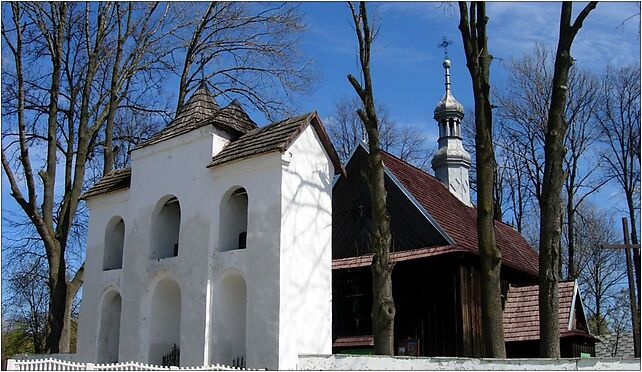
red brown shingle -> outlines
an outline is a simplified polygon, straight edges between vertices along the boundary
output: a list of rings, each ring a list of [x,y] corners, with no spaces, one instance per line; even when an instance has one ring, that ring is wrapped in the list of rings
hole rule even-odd
[[[461,251],[467,251],[474,254],[478,254],[476,208],[466,206],[452,194],[438,179],[422,170],[407,163],[386,152],[382,152],[384,164],[400,182],[426,210],[435,220],[440,227],[454,240],[455,244],[445,247],[427,247],[419,250],[424,255],[433,250],[440,254]],[[538,254],[517,231],[502,222],[495,221],[496,241],[502,253],[503,264],[507,266],[532,275],[538,275]]]
[[[535,340],[539,339],[539,308],[538,301],[539,285],[531,285],[533,286],[514,287],[510,287],[508,292],[503,315],[504,338],[506,342],[519,341]],[[571,314],[571,309],[575,292],[575,281],[559,282],[559,324],[561,336],[569,336],[578,332],[572,328],[569,330],[569,322]],[[585,331],[580,334],[586,335]],[[575,306],[579,306],[578,302]]]

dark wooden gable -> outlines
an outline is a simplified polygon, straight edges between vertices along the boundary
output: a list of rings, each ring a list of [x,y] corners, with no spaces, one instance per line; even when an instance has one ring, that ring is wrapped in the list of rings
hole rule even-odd
[[[370,229],[370,205],[368,188],[364,176],[367,163],[367,151],[359,145],[345,167],[347,175],[338,178],[333,188],[333,222],[332,229],[333,259],[361,256],[370,253],[369,237]],[[388,194],[387,199],[388,209],[391,219],[391,229],[393,240],[393,251],[399,251],[450,244],[447,239],[429,219],[421,211],[390,176],[386,173],[385,184]]]
[[[574,321],[571,326],[572,330],[580,330],[588,333],[589,330],[586,317],[579,290],[575,292],[574,305]]]

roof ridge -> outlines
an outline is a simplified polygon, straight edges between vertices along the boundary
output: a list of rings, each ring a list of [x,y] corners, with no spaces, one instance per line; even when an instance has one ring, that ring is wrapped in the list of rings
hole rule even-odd
[[[236,140],[239,140],[245,136],[251,133],[257,133],[260,131],[266,130],[282,124],[287,121],[292,120],[296,118],[298,120],[297,121],[305,117],[311,117],[313,112],[307,112],[309,113],[299,115],[291,116],[279,121],[275,122],[273,122],[262,127],[258,127],[246,133],[238,139]]]

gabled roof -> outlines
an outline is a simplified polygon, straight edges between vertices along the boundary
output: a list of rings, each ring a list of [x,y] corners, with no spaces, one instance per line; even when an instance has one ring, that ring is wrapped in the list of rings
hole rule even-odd
[[[164,141],[207,125],[212,125],[228,131],[238,135],[245,133],[258,127],[243,110],[237,101],[233,100],[229,105],[222,109],[218,105],[213,96],[207,88],[205,84],[201,84],[184,105],[173,120],[163,129],[138,146],[137,149]]]
[[[261,155],[276,151],[284,152],[309,125],[312,125],[332,162],[335,168],[335,172],[340,173],[344,171],[337,154],[315,111],[306,114],[293,117],[259,128],[249,131],[226,146],[222,151],[215,156],[208,167],[212,167]]]
[[[504,337],[506,342],[517,341],[538,340],[540,335],[539,326],[539,304],[538,300],[539,290],[538,284],[533,286],[509,287],[503,314]],[[558,292],[559,296],[559,318],[560,336],[584,335],[588,337],[592,337],[583,329],[586,325],[578,287],[575,281],[559,282]],[[577,314],[581,314],[582,319],[577,319]],[[580,320],[581,326],[576,326]]]
[[[81,201],[97,195],[109,193],[129,188],[131,181],[131,168],[124,168],[111,171],[104,176],[80,197]]]
[[[418,208],[422,208],[453,243],[449,245],[416,249],[411,251],[395,252],[392,256],[393,260],[407,260],[457,252],[466,252],[478,255],[476,209],[465,205],[446,188],[438,179],[422,170],[411,165],[382,150],[382,157],[386,170],[395,177],[399,185],[412,196]],[[503,265],[534,276],[538,273],[538,254],[515,229],[499,221],[495,221],[496,241],[502,253]],[[333,269],[370,265],[371,258],[347,258],[333,261]]]

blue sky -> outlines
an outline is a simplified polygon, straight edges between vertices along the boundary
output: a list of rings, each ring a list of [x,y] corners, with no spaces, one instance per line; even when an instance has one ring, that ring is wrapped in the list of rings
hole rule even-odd
[[[443,95],[443,50],[437,47],[444,36],[453,42],[447,50],[453,66],[451,71],[454,95],[467,108],[473,108],[472,87],[466,66],[461,37],[458,28],[458,10],[455,3],[445,6],[440,2],[369,2],[369,10],[380,31],[372,52],[372,72],[375,100],[389,109],[391,118],[399,124],[416,126],[425,132],[427,140],[436,143],[437,127],[432,117],[434,108]],[[355,95],[346,78],[347,72],[358,76],[357,44],[348,7],[344,2],[310,2],[301,4],[301,10],[305,13],[308,31],[304,41],[304,49],[315,61],[322,76],[314,93],[299,102],[300,111],[317,110],[323,119],[331,115],[335,104],[342,97]],[[491,2],[487,4],[490,52],[496,58],[491,68],[491,83],[499,90],[505,83],[510,60],[532,51],[537,43],[555,50],[559,31],[560,2]],[[640,2],[600,2],[584,23],[574,42],[572,52],[577,67],[600,73],[608,65],[614,66],[640,63],[639,16],[620,25],[625,19],[640,12]],[[624,210],[625,202],[617,185],[611,184],[605,187],[592,199],[608,209]],[[574,3],[574,15],[578,14],[586,3]]]
[[[473,105],[470,78],[466,69],[461,37],[457,28],[458,18],[456,4],[444,6],[442,2],[370,2],[371,19],[381,28],[372,53],[372,72],[376,101],[389,109],[391,118],[401,125],[416,126],[425,132],[429,147],[436,143],[436,125],[432,118],[433,109],[443,94],[443,50],[436,47],[444,35],[454,43],[448,48],[453,67],[451,72],[455,97],[468,109]],[[300,113],[316,109],[323,119],[330,116],[337,100],[355,95],[345,76],[350,72],[358,76],[356,40],[348,7],[345,2],[309,2],[301,4],[301,10],[305,15],[307,30],[303,38],[303,50],[313,60],[320,75],[314,92],[294,103]],[[537,42],[554,49],[557,40],[560,6],[557,2],[534,3],[494,2],[488,3],[490,52],[498,59],[492,65],[491,79],[494,86],[501,89],[506,77],[506,67],[510,60],[532,50]],[[598,72],[608,65],[622,65],[640,63],[639,16],[618,27],[627,17],[640,12],[640,2],[600,2],[584,24],[575,41],[572,51],[578,67]],[[610,208],[624,208],[620,190],[614,185],[608,185],[593,199]],[[2,211],[16,210],[17,206],[11,197],[5,175],[2,176]],[[585,3],[574,3],[574,14],[578,13]],[[264,122],[254,114],[256,121]]]

